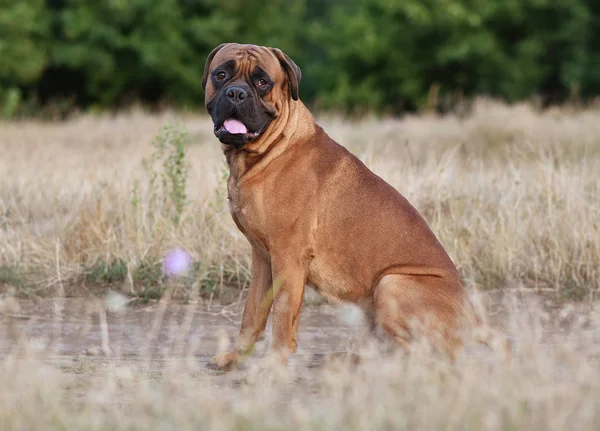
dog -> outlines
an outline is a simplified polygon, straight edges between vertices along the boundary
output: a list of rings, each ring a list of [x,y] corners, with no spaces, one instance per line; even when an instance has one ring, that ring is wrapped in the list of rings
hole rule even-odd
[[[415,337],[420,323],[421,333],[452,356],[464,345],[465,328],[480,342],[491,345],[493,332],[482,324],[468,299],[456,267],[422,216],[397,190],[371,171],[354,155],[327,135],[298,96],[302,72],[293,60],[280,49],[246,44],[224,43],[212,50],[207,59],[202,79],[206,108],[214,124],[214,133],[220,142],[229,170],[227,185],[230,212],[234,222],[250,243],[252,251],[251,282],[243,313],[240,332],[231,351],[218,354],[209,363],[210,367],[228,371],[250,353],[263,334],[271,309],[273,328],[272,352],[284,366],[297,347],[297,330],[305,286],[309,285],[328,300],[355,303],[363,309],[370,328],[406,347]]]

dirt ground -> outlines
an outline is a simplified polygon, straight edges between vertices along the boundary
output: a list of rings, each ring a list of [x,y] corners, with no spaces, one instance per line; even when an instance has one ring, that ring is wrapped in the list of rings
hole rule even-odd
[[[110,364],[143,367],[150,373],[159,375],[166,364],[193,359],[201,372],[200,378],[211,380],[217,387],[234,389],[248,370],[266,356],[271,341],[271,326],[269,322],[265,339],[258,343],[253,354],[240,370],[224,373],[205,368],[211,357],[230,342],[237,333],[241,319],[242,304],[234,304],[227,307],[211,307],[198,303],[177,303],[128,306],[112,311],[106,301],[77,298],[66,299],[20,300],[12,308],[0,314],[0,358],[5,357],[20,344],[40,352],[43,360],[51,363],[68,373],[89,375]],[[327,305],[307,305],[303,309],[299,333],[299,350],[290,363],[299,379],[311,379],[325,355],[334,351],[345,351],[352,336],[360,332],[359,317],[349,309],[341,309]]]
[[[226,307],[194,303],[165,302],[146,305],[127,305],[122,297],[98,299],[70,298],[58,299],[16,300],[0,309],[0,357],[5,357],[20,344],[40,352],[42,357],[67,372],[81,374],[109,364],[122,364],[149,367],[149,371],[159,373],[166,363],[193,359],[205,378],[211,380],[219,387],[235,387],[246,371],[265,357],[271,342],[271,326],[269,322],[264,340],[258,343],[253,354],[242,369],[229,373],[221,373],[204,368],[213,354],[226,347],[237,333],[241,319],[243,303],[239,302]],[[503,299],[488,297],[487,302],[492,304],[487,314],[491,324],[506,332],[509,338],[517,338],[514,348],[520,349],[517,327],[538,325],[548,346],[581,339],[582,348],[589,347],[589,339],[600,340],[594,305],[580,303],[552,309],[549,302],[540,307],[539,296],[527,294],[517,298]],[[292,359],[290,365],[301,379],[311,379],[327,353],[347,350],[353,339],[361,334],[361,315],[354,308],[322,304],[303,306],[299,331],[299,349]],[[493,361],[491,352],[478,346],[467,346],[466,354],[476,354]],[[536,310],[536,319],[527,324],[532,309]],[[578,331],[571,330],[575,324]]]
[[[272,325],[243,368],[225,374],[205,367],[212,356],[227,345],[238,331],[243,302],[224,307],[198,302],[185,304],[175,301],[141,305],[126,304],[127,298],[119,295],[93,299],[74,298],[25,300],[0,299],[0,359],[4,372],[0,377],[7,387],[4,420],[18,425],[10,429],[32,429],[58,420],[75,428],[74,412],[82,412],[76,419],[91,429],[135,429],[146,429],[139,424],[148,422],[155,429],[197,429],[196,419],[205,424],[207,414],[214,411],[235,411],[245,428],[253,424],[262,430],[265,418],[285,423],[297,412],[306,428],[320,417],[336,429],[348,420],[358,429],[364,429],[362,420],[400,421],[408,417],[429,425],[431,421],[442,424],[458,404],[468,411],[492,413],[520,425],[513,429],[564,429],[574,411],[584,425],[581,429],[593,429],[597,370],[600,363],[600,308],[598,303],[570,303],[555,307],[556,303],[532,292],[496,297],[485,295],[486,316],[493,326],[504,331],[513,342],[514,364],[511,372],[504,373],[501,359],[482,346],[469,345],[455,371],[419,363],[373,363],[355,374],[328,372],[323,365],[324,355],[345,350],[361,332],[361,315],[353,308],[321,304],[304,304],[299,329],[299,350],[291,359],[284,382],[271,391],[246,384],[269,351]],[[458,425],[472,421],[475,429],[481,429],[483,419],[458,416],[456,429],[466,429]],[[225,424],[223,416],[217,417],[207,429],[247,429]],[[455,407],[432,419],[431,409],[444,401]],[[42,402],[47,402],[51,418],[37,416]],[[87,415],[107,424],[108,428],[92,428]],[[392,401],[406,396],[407,406]],[[530,410],[521,410],[524,402],[536,406]],[[378,400],[369,411],[368,399]],[[551,420],[547,414],[560,407]],[[503,403],[510,403],[509,417]],[[487,426],[484,429],[508,429]],[[165,422],[155,422],[162,415]]]

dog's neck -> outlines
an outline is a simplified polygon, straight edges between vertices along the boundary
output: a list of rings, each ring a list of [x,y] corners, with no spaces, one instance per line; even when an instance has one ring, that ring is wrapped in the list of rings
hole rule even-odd
[[[311,136],[315,133],[314,118],[306,106],[299,100],[287,103],[287,109],[282,109],[276,119],[272,122],[267,131],[262,137],[241,149],[237,150],[232,147],[226,147],[224,151],[231,175],[238,182],[249,179],[261,171],[273,160],[283,153],[291,144],[298,145],[302,142],[292,138],[296,135],[303,136]]]

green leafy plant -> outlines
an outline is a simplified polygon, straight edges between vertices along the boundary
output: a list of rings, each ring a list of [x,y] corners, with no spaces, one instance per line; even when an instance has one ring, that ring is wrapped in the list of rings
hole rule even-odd
[[[7,119],[12,118],[16,115],[21,105],[22,101],[22,93],[18,88],[12,87],[5,91],[2,98],[2,104],[1,108],[2,112],[2,116]]]
[[[86,276],[86,280],[99,285],[107,285],[124,281],[128,270],[127,264],[122,258],[113,258],[109,263],[104,260],[100,260],[85,269]]]
[[[213,48],[226,40],[280,47],[303,68],[301,99],[318,107],[339,111],[388,112],[436,108],[447,109],[474,95],[492,96],[514,101],[541,95],[545,101],[590,100],[600,93],[600,26],[600,3],[596,0],[522,0],[518,1],[430,0],[274,0],[270,2],[255,0],[186,0],[88,1],[0,0],[0,89],[20,88],[26,101],[37,95],[43,104],[55,103],[55,110],[69,109],[69,105],[62,106],[56,99],[74,97],[76,107],[120,107],[140,102],[158,107],[165,104],[196,108],[203,100],[201,78],[204,59]]]
[[[148,176],[149,188],[151,195],[151,203],[166,212],[170,212],[172,221],[178,226],[188,204],[186,189],[187,178],[190,168],[185,159],[185,147],[188,136],[187,131],[181,125],[166,125],[152,143],[155,150],[149,159],[142,161]],[[136,208],[139,203],[139,183],[134,184],[132,205]]]
[[[151,257],[149,257],[142,260],[134,272],[133,278],[135,283],[141,284],[146,289],[152,286],[162,286],[163,282],[162,283],[163,274],[162,276],[161,264],[159,260]]]

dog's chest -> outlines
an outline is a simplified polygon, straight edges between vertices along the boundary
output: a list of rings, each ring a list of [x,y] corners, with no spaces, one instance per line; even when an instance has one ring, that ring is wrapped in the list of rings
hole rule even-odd
[[[250,197],[240,189],[236,183],[232,181],[228,181],[228,200],[230,213],[235,223],[239,229],[253,245],[262,249],[266,249],[264,238],[261,228],[260,212],[256,205],[255,200]]]
[[[240,191],[238,186],[229,178],[227,185],[228,201],[230,212],[233,215],[241,210],[240,205]]]
[[[228,183],[228,201],[230,213],[238,226],[245,234],[245,228],[247,228],[247,219],[246,215],[248,211],[243,201],[239,187],[234,182],[230,180]]]

